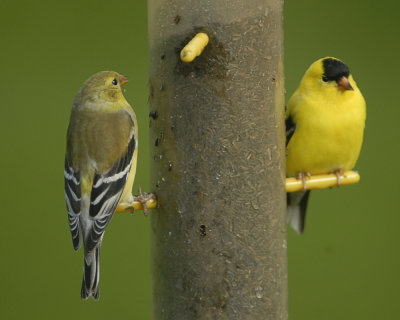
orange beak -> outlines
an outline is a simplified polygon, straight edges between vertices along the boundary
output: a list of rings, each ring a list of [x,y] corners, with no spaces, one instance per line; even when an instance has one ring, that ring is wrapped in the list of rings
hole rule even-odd
[[[119,78],[119,82],[121,87],[127,83],[129,81],[127,77],[122,75],[120,75]]]
[[[354,90],[349,81],[345,76],[343,76],[337,81],[338,87],[339,89],[344,90]]]

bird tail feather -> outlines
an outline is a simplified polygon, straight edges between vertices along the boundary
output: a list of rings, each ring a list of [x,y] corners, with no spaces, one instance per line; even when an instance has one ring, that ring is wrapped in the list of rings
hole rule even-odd
[[[307,206],[308,201],[310,193],[310,190],[305,192],[301,192],[287,193],[287,221],[296,232],[300,234],[303,234],[305,226],[305,222]]]
[[[84,269],[82,285],[81,294],[81,299],[85,300],[92,296],[94,300],[99,300],[99,278],[100,276],[99,263],[100,245],[97,245],[93,250],[89,252],[85,252],[84,263]]]

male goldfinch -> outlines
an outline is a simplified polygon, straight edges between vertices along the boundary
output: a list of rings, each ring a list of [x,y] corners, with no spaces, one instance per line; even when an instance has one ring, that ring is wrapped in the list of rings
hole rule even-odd
[[[127,81],[126,77],[112,71],[103,71],[97,73],[88,79],[80,89],[73,103],[67,137],[67,145],[64,174],[65,180],[65,196],[74,249],[79,250],[82,240],[84,247],[84,269],[81,293],[81,298],[86,299],[91,296],[97,300],[99,296],[99,252],[105,229],[109,223],[119,203],[128,205],[134,199],[131,192],[136,170],[138,138],[136,115],[124,97],[121,88]]]
[[[346,65],[337,58],[325,57],[314,62],[305,73],[298,88],[289,100],[286,111],[286,131],[287,161],[286,168],[287,176],[298,176],[306,185],[306,176],[315,174],[336,173],[340,186],[340,174],[345,170],[351,170],[355,165],[361,149],[366,116],[366,106],[365,101]],[[288,221],[295,230],[301,234],[304,230],[306,209],[310,191],[288,193],[287,198]]]

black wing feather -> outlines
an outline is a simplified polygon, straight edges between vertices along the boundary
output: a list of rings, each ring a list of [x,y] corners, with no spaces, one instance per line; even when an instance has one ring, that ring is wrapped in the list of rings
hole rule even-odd
[[[301,235],[304,231],[307,207],[310,191],[304,192],[287,193],[287,206],[299,206],[299,223],[298,230]],[[285,121],[286,129],[286,148],[290,140],[296,130],[296,125],[293,120],[290,114]]]
[[[307,206],[310,194],[310,190],[309,190],[307,191],[306,191],[300,202],[300,210],[301,222],[301,226],[300,230],[301,234],[304,233],[306,216]]]
[[[89,215],[94,219],[93,227],[90,236],[87,240],[86,247],[86,251],[92,251],[102,236],[116,209],[119,201],[121,197],[131,168],[134,150],[135,150],[136,142],[134,134],[133,133],[128,146],[126,154],[116,162],[112,168],[105,174],[96,174],[94,177],[90,201]]]
[[[289,115],[285,122],[286,128],[286,148],[288,144],[296,129],[296,125],[293,121],[292,117]]]
[[[75,170],[69,162],[66,155],[65,160],[64,176],[65,184],[65,198],[67,207],[69,224],[72,237],[73,245],[75,250],[78,250],[81,244],[81,240],[79,224],[79,220],[81,199],[81,189],[80,174],[78,170]]]

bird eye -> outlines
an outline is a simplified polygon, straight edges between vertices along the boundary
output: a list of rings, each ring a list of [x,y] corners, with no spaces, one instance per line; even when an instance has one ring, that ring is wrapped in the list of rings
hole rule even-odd
[[[324,82],[328,82],[328,80],[327,76],[323,76],[322,79]]]
[[[112,82],[113,85],[117,85],[118,83],[117,79],[115,77]]]

